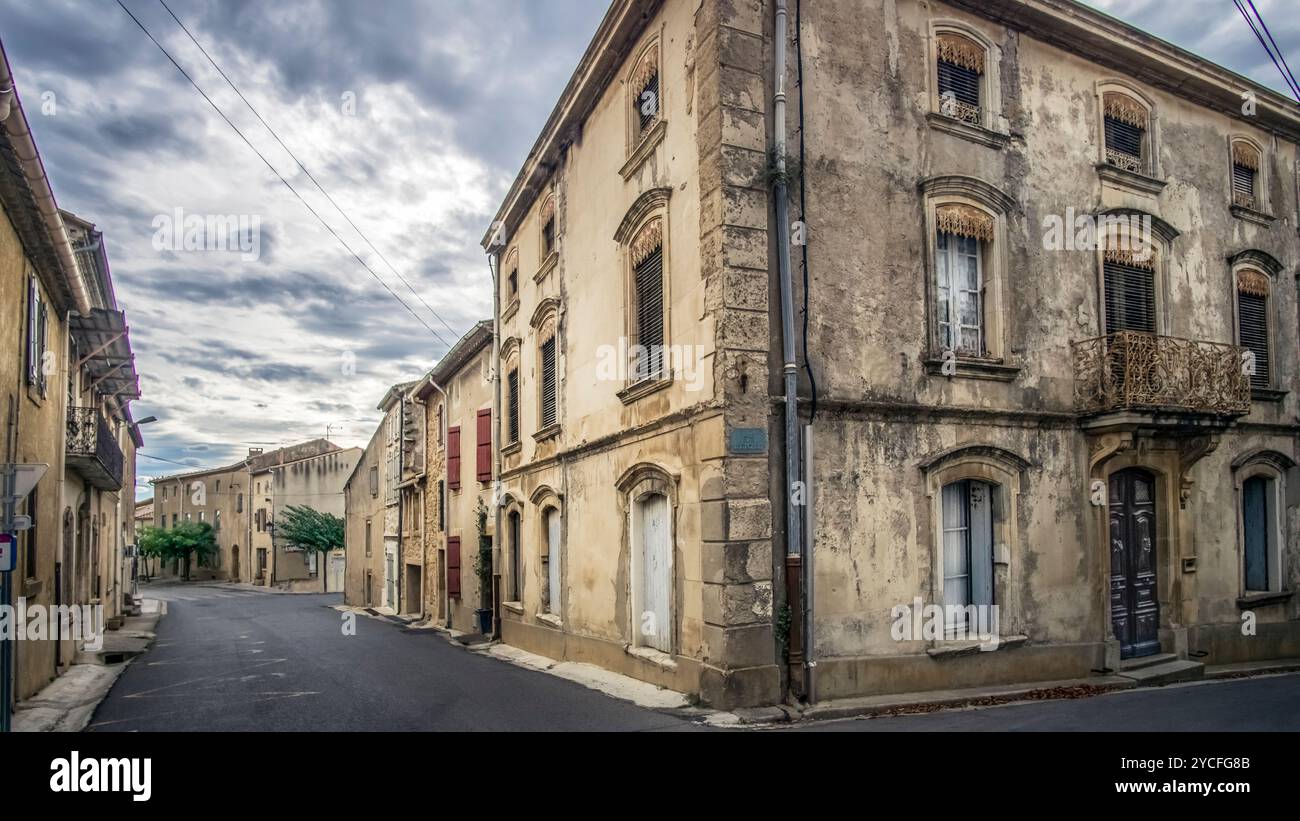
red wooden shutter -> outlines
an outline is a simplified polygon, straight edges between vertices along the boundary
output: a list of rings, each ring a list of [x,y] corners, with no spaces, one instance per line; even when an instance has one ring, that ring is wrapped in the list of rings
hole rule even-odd
[[[447,453],[448,487],[453,490],[459,490],[460,486],[461,461],[460,446],[460,426],[448,428],[447,435]]]
[[[461,592],[461,541],[459,537],[449,537],[447,544],[447,583],[449,596],[460,596]]]
[[[490,408],[478,410],[477,419],[476,453],[477,461],[477,478],[479,482],[489,482],[492,477],[492,412]]]

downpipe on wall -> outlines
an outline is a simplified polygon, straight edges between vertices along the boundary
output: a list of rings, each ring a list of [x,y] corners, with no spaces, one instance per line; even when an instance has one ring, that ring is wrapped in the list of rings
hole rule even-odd
[[[812,634],[811,557],[803,532],[801,504],[807,502],[807,490],[800,487],[800,431],[798,409],[796,349],[794,335],[794,314],[792,281],[786,151],[786,46],[789,13],[786,0],[775,0],[774,61],[774,112],[773,137],[774,186],[783,350],[785,490],[787,556],[799,555],[803,594],[802,615],[804,630],[803,662],[805,698],[812,701],[812,678],[815,666],[810,638]]]

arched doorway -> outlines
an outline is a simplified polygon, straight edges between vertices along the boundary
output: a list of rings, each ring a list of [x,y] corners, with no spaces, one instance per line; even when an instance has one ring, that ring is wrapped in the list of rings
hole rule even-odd
[[[1159,631],[1159,606],[1157,581],[1157,516],[1156,481],[1153,474],[1140,468],[1127,468],[1111,475],[1109,486],[1110,586],[1111,616],[1114,635],[1120,641],[1121,657],[1126,659],[1154,654],[1160,652]]]

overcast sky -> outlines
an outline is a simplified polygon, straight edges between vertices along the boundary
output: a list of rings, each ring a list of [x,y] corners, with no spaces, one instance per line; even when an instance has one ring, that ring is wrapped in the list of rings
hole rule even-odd
[[[138,492],[148,495],[147,478],[183,470],[177,464],[212,466],[236,460],[251,446],[272,448],[325,434],[343,446],[365,445],[379,417],[375,406],[389,384],[422,375],[474,321],[492,313],[488,269],[478,241],[608,5],[607,0],[372,0],[368,2],[167,0],[169,6],[334,199],[420,294],[416,298],[344,220],[221,78],[157,0],[126,0],[126,4],[302,196],[440,336],[440,340],[401,307],[309,212],[174,68],[116,3],[103,0],[0,0],[0,32],[59,204],[104,230],[119,303],[127,310],[144,396],[132,406],[137,418],[156,414],[160,421],[145,427]],[[1092,5],[1281,91],[1280,77],[1229,0],[1099,0]],[[259,254],[157,248],[155,217],[181,215],[246,214],[260,223]],[[1300,71],[1300,19],[1291,0],[1255,0],[1294,68]]]

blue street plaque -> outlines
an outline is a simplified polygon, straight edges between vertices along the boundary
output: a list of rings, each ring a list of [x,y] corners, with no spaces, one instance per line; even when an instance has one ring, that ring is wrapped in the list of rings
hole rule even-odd
[[[737,428],[730,431],[729,444],[729,451],[734,454],[764,454],[767,450],[767,439],[766,430],[762,428]]]

